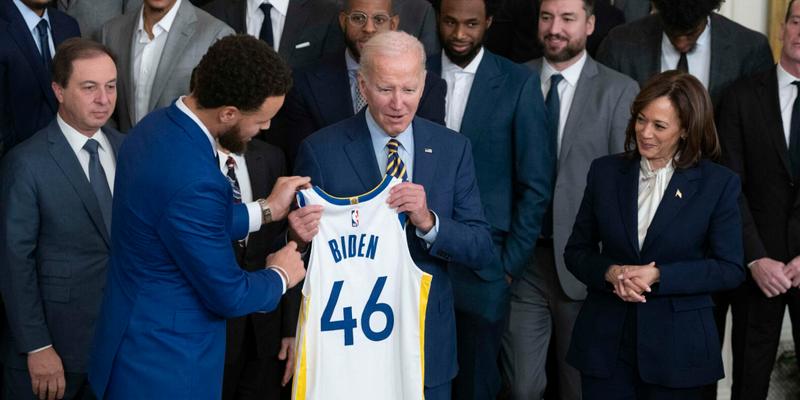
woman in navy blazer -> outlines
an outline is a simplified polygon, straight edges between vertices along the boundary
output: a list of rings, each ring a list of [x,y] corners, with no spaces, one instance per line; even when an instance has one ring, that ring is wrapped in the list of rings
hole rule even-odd
[[[720,345],[712,312],[711,293],[737,287],[744,279],[741,221],[737,201],[740,190],[739,178],[732,172],[710,161],[718,156],[719,148],[709,96],[699,81],[688,74],[671,71],[654,76],[644,87],[634,102],[626,134],[625,153],[596,159],[591,166],[583,200],[565,251],[567,268],[588,287],[588,294],[576,322],[567,361],[581,372],[584,399],[700,399],[700,387],[723,378]]]

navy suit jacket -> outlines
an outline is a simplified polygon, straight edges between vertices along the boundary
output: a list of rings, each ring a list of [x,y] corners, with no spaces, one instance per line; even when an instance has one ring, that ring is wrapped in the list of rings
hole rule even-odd
[[[450,381],[457,373],[456,352],[456,338],[452,288],[447,272],[450,265],[457,264],[474,270],[487,266],[495,257],[488,226],[484,219],[474,171],[471,147],[467,139],[439,125],[418,117],[413,119],[414,148],[413,181],[425,188],[428,208],[438,215],[439,227],[437,238],[430,248],[416,235],[413,225],[407,228],[408,245],[413,259],[419,268],[433,276],[426,316],[425,339],[425,386],[434,387]],[[382,178],[366,123],[365,110],[355,116],[318,131],[302,143],[298,153],[295,175],[310,176],[313,183],[332,195],[348,197],[368,192],[379,184]]]
[[[294,160],[301,142],[307,137],[318,130],[355,115],[344,51],[328,56],[315,65],[293,70],[294,85],[286,97],[285,105],[279,112],[265,138],[269,142],[281,147],[286,155],[290,166],[294,166]],[[446,83],[437,75],[429,72],[426,76],[425,85],[416,115],[444,125],[445,111]]]
[[[51,72],[42,64],[40,52],[20,12],[11,0],[2,0],[0,4],[0,155],[46,126],[52,121],[58,109],[58,104],[51,87]],[[53,8],[48,8],[48,12],[53,40],[56,47],[66,39],[80,36],[79,24],[71,17]]]
[[[0,265],[2,288],[12,333],[5,358],[6,365],[25,370],[27,366],[27,353],[51,344],[59,355],[67,372],[81,373],[86,371],[91,341],[103,294],[110,244],[110,239],[97,198],[84,171],[57,122],[54,118],[49,125],[9,152],[3,160],[0,223]],[[115,155],[124,137],[121,133],[105,128],[104,132]]]
[[[506,316],[508,285],[504,278],[506,274],[519,278],[527,265],[540,232],[542,220],[550,202],[556,166],[555,141],[549,133],[538,73],[533,73],[527,68],[485,50],[469,94],[460,131],[472,144],[477,179],[486,218],[491,226],[497,257],[490,267],[475,271],[458,268],[451,269],[456,298],[456,308],[462,311],[476,313],[491,320],[497,320]],[[433,71],[441,72],[441,55],[430,58]]]
[[[277,272],[264,269],[248,272],[238,267],[230,241],[244,238],[248,230],[247,211],[244,205],[233,206],[231,185],[220,170],[211,144],[201,128],[174,105],[150,113],[131,130],[119,153],[114,195],[111,256],[103,305],[98,321],[89,371],[89,379],[98,398],[131,399],[159,398],[182,399],[220,399],[225,345],[226,319],[260,311],[273,311],[281,297],[282,284]]]
[[[588,294],[576,321],[567,360],[585,375],[609,377],[619,355],[620,344],[627,311],[636,309],[635,321],[636,353],[639,374],[645,382],[675,388],[694,387],[714,382],[724,376],[713,310],[712,292],[736,288],[744,279],[741,218],[737,201],[740,193],[740,180],[731,170],[706,160],[691,168],[675,170],[640,249],[637,226],[637,206],[640,159],[612,155],[596,159],[590,168],[584,197],[565,251],[566,266],[588,289]],[[631,307],[616,296],[603,276],[611,265],[643,265],[654,261],[660,272],[660,280],[646,296],[648,301]]]

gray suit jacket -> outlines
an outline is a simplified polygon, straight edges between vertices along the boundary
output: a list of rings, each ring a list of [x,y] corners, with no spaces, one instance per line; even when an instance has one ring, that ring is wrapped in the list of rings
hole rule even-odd
[[[170,105],[177,97],[189,93],[190,74],[211,45],[220,38],[235,33],[224,23],[192,5],[189,1],[182,1],[168,36],[158,65],[148,106],[149,111]],[[118,82],[118,93],[115,120],[119,129],[124,133],[134,125],[133,49],[140,13],[129,13],[113,19],[104,25],[101,31],[100,41],[111,49],[117,56]]]
[[[711,16],[711,66],[708,90],[712,101],[716,105],[725,88],[738,79],[770,68],[774,65],[770,48],[766,37],[762,34],[748,29],[714,12]],[[633,22],[614,28],[602,42],[597,54],[597,60],[607,66],[631,77],[643,86],[648,79],[660,72],[661,49],[663,30],[661,19],[656,15],[650,15]]]
[[[115,17],[125,13],[139,11],[143,0],[58,0],[58,8],[73,17],[78,21],[83,38],[96,38],[103,24]]]
[[[96,319],[102,299],[109,249],[109,237],[96,196],[76,156],[55,120],[7,154],[3,160],[0,200],[0,272],[3,277],[0,281],[11,333],[5,356],[5,365],[27,369],[27,352],[52,344],[59,355],[67,372],[85,372]],[[116,153],[123,139],[120,133],[104,128],[104,132]]]
[[[587,60],[581,72],[564,129],[557,167],[557,175],[553,197],[553,236],[556,265],[560,284],[567,296],[574,300],[583,300],[586,296],[586,287],[567,270],[563,256],[565,247],[572,231],[573,224],[582,200],[588,172],[591,163],[594,159],[610,154],[623,152],[625,133],[630,117],[630,107],[639,90],[637,83],[630,78],[598,63],[587,54]],[[525,63],[532,69],[540,72],[542,65],[542,58]]]

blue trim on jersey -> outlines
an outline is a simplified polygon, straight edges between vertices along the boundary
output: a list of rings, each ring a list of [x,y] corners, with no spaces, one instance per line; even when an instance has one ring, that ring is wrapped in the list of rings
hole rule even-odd
[[[407,215],[404,213],[398,213],[398,218],[402,229],[405,229],[406,219],[407,221]]]
[[[389,175],[385,175],[382,181],[379,185],[368,192],[357,196],[347,197],[336,197],[327,193],[317,186],[313,187],[314,191],[324,200],[334,205],[344,206],[362,203],[372,199],[382,192],[390,184],[392,177]]]
[[[302,194],[303,193],[299,191],[297,192],[296,193],[296,200],[300,208],[305,207],[306,205],[306,201],[304,195]]]

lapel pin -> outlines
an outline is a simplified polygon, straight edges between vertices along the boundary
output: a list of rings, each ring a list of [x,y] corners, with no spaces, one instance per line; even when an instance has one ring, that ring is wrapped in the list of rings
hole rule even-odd
[[[680,199],[682,199],[682,192],[678,189],[676,192],[675,196]]]
[[[425,148],[424,151],[426,153],[431,153],[433,152],[431,148]]]

